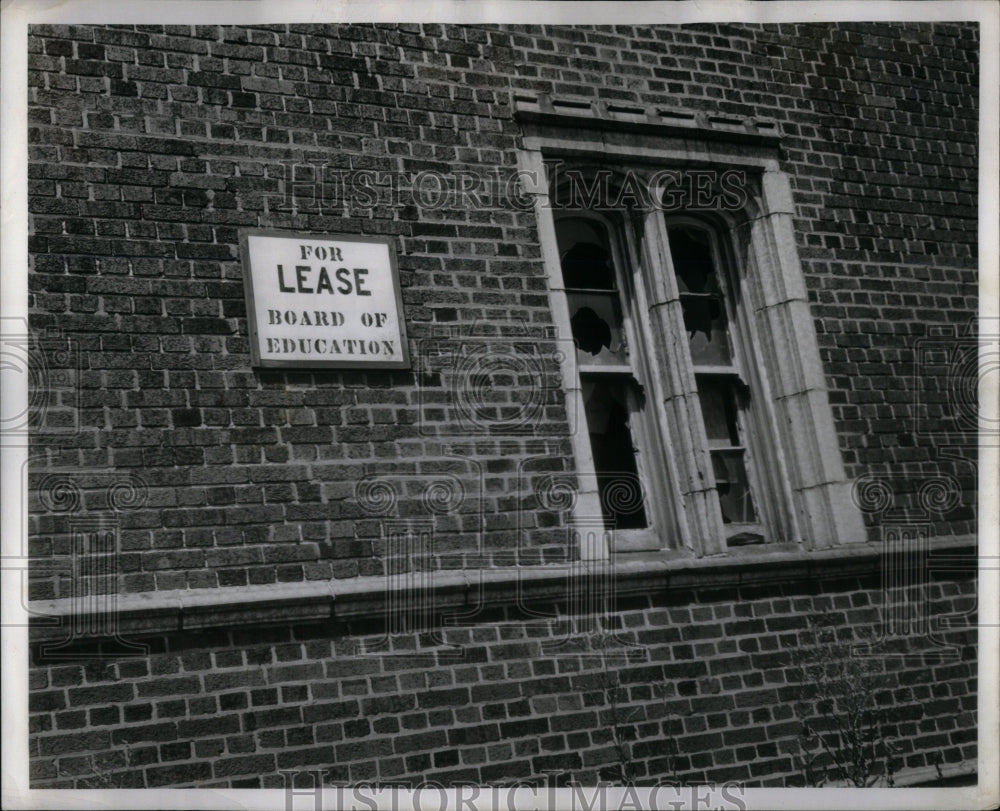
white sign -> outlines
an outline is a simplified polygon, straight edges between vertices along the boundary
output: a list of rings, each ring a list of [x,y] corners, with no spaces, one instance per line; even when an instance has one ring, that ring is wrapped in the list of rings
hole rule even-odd
[[[395,255],[390,238],[347,236],[323,236],[273,231],[245,231],[241,237],[245,287],[253,364],[259,367],[410,368],[409,357]]]

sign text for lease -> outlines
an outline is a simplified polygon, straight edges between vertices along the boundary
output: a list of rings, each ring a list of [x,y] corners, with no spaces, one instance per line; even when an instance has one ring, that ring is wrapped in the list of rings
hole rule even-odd
[[[351,238],[322,238],[266,233],[249,234],[246,241],[251,280],[256,354],[261,366],[362,366],[400,368],[409,366],[394,259],[388,241]]]

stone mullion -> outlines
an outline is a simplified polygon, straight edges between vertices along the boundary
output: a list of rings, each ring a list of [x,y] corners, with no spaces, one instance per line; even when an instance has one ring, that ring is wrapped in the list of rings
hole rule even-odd
[[[649,317],[655,344],[655,355],[660,361],[661,376],[655,381],[657,400],[661,403],[664,434],[668,436],[677,461],[676,472],[684,508],[682,524],[690,547],[700,554],[717,554],[725,551],[725,532],[716,503],[710,457],[706,443],[699,440],[704,434],[696,381],[683,328],[683,312],[665,241],[666,235],[661,212],[655,212],[647,216],[647,260],[656,271],[646,275],[648,282]]]

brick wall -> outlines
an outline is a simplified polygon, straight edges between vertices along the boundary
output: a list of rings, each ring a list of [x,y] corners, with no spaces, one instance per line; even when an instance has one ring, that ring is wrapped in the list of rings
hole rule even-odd
[[[547,769],[562,772],[586,786],[622,774],[611,731],[618,725],[637,779],[647,784],[672,779],[687,783],[738,781],[751,785],[803,785],[801,727],[794,704],[808,695],[798,668],[809,645],[808,619],[822,614],[841,640],[850,638],[854,628],[877,626],[881,613],[878,576],[832,575],[730,589],[674,589],[619,600],[610,622],[613,638],[599,636],[587,615],[567,615],[565,606],[532,605],[534,620],[513,607],[484,607],[466,627],[391,634],[375,620],[182,633],[135,640],[150,646],[149,656],[119,657],[111,649],[83,661],[68,658],[87,649],[66,647],[62,663],[35,664],[31,674],[32,782],[36,787],[283,786],[281,770],[323,770],[326,783],[503,784],[544,780]],[[885,732],[897,743],[896,772],[976,758],[975,580],[937,577],[927,585],[929,616],[968,616],[968,624],[940,636],[940,647],[921,640],[875,649],[873,659],[890,717]]]
[[[122,548],[131,556],[119,589],[130,592],[379,574],[385,552],[371,526],[357,520],[354,481],[374,471],[422,474],[447,460],[454,376],[432,360],[444,333],[500,320],[534,341],[550,321],[534,218],[502,196],[490,204],[421,210],[417,205],[344,207],[330,184],[318,190],[310,181],[344,169],[397,173],[513,170],[520,141],[510,104],[513,91],[570,94],[774,118],[782,125],[784,165],[796,188],[798,239],[848,474],[883,477],[894,491],[897,513],[918,513],[942,534],[972,532],[975,473],[968,417],[975,409],[967,353],[948,367],[920,361],[936,327],[964,336],[976,311],[976,29],[949,25],[642,28],[482,28],[359,25],[338,27],[35,27],[30,38],[31,319],[35,331],[60,330],[75,350],[79,431],[37,435],[38,475],[62,470],[80,492],[84,513],[104,495],[84,472],[118,471],[149,496],[121,525]],[[426,372],[253,372],[249,360],[237,231],[261,227],[394,236],[413,354]],[[559,391],[553,390],[533,447],[519,437],[467,436],[482,467],[486,531],[480,538],[451,527],[448,545],[496,563],[512,562],[514,503],[500,498],[529,459],[568,457]],[[62,520],[36,502],[32,530],[40,554],[65,548]],[[521,564],[562,557],[559,526],[536,535]],[[918,492],[932,479],[954,495],[935,504]],[[516,395],[497,385],[491,405],[517,410]],[[58,597],[55,583],[38,580],[34,597]]]
[[[64,351],[46,353],[52,391],[32,444],[30,550],[35,558],[70,557],[81,520],[111,528],[117,550],[114,580],[58,577],[36,566],[30,596],[43,599],[111,589],[123,594],[384,576],[396,555],[380,532],[383,517],[431,520],[441,567],[542,565],[566,559],[564,519],[520,497],[544,473],[572,468],[535,217],[505,194],[477,206],[394,204],[383,185],[376,206],[344,201],[330,181],[340,172],[375,171],[406,179],[422,171],[513,172],[522,140],[511,102],[515,93],[545,93],[774,119],[782,130],[782,170],[791,176],[797,207],[796,234],[848,476],[883,480],[890,492],[867,513],[872,541],[890,524],[918,523],[933,535],[974,532],[975,389],[976,235],[977,29],[971,25],[828,25],[552,28],[441,25],[33,27],[29,39],[29,301],[33,331]],[[154,654],[132,660],[102,654],[83,664],[38,663],[32,674],[33,778],[38,785],[72,785],[93,775],[150,785],[278,785],[278,769],[321,764],[340,778],[527,779],[551,767],[591,780],[612,762],[606,698],[594,660],[539,657],[539,641],[557,632],[513,614],[483,615],[455,634],[467,658],[447,664],[438,645],[432,669],[411,658],[343,658],[341,647],[363,642],[378,629],[345,626],[275,627],[272,635],[235,629],[149,638]],[[649,659],[620,671],[636,726],[635,759],[643,776],[793,782],[799,777],[787,670],[807,613],[836,609],[841,626],[875,622],[880,583],[872,576],[858,582],[786,583],[776,594],[656,594],[616,614]],[[238,241],[239,229],[259,227],[394,237],[414,368],[413,372],[251,370]],[[937,666],[878,660],[889,671],[906,767],[974,756],[974,650],[965,638],[959,662]],[[518,412],[531,385],[546,390],[531,436],[461,424],[455,410],[456,370],[437,353],[455,343],[505,347],[513,338],[538,350],[540,377],[503,379],[481,396],[496,428]],[[941,581],[934,614],[964,613],[975,583]],[[667,768],[661,746],[676,733],[683,757]],[[392,484],[387,494],[363,486],[375,476]],[[455,486],[431,497],[427,488],[446,479]]]

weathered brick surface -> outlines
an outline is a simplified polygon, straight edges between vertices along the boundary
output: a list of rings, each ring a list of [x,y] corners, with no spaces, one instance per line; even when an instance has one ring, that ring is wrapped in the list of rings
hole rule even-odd
[[[539,780],[547,769],[564,770],[588,786],[619,765],[611,734],[617,717],[639,779],[649,782],[671,778],[689,782],[744,780],[750,785],[801,785],[801,732],[793,704],[805,694],[799,671],[811,616],[822,615],[840,634],[880,624],[879,576],[843,579],[833,590],[812,579],[759,589],[676,591],[621,602],[612,618],[619,627],[611,644],[567,624],[484,607],[467,627],[389,636],[345,623],[276,628],[271,638],[236,632],[194,632],[148,639],[150,669],[181,674],[152,681],[134,668],[135,659],[106,656],[106,668],[92,671],[83,687],[60,687],[70,666],[34,660],[32,674],[41,686],[30,707],[36,743],[33,771],[36,786],[141,785],[280,787],[284,769],[329,769],[330,779],[452,783],[466,779],[479,783]],[[976,757],[976,669],[974,614],[940,637],[941,647],[915,635],[876,653],[890,719],[885,731],[899,745],[894,769],[953,764]],[[926,587],[928,616],[965,615],[974,604],[974,578],[942,579],[938,575]],[[101,726],[85,731],[62,708],[70,704],[80,716],[108,709],[109,700],[123,713],[112,730]],[[677,624],[677,613],[709,616],[692,642]],[[279,648],[300,664],[283,666],[273,655]],[[591,644],[611,655],[606,666]],[[532,606],[540,612],[555,612],[555,606]],[[908,659],[884,654],[909,651]]]
[[[512,171],[521,137],[510,106],[514,92],[540,92],[775,119],[783,128],[783,167],[793,178],[799,243],[843,452],[850,476],[878,475],[895,491],[894,513],[931,523],[938,532],[972,531],[974,392],[968,330],[976,312],[976,27],[911,24],[572,28],[419,26],[129,27],[34,27],[30,52],[31,318],[36,331],[59,329],[72,341],[78,369],[79,425],[73,436],[38,434],[34,486],[50,471],[61,471],[84,494],[76,514],[98,510],[107,484],[91,478],[111,470],[141,487],[144,497],[121,519],[122,592],[295,581],[381,573],[388,554],[354,489],[365,474],[385,474],[397,492],[394,515],[434,519],[439,549],[454,556],[450,566],[513,563],[516,499],[510,497],[521,464],[540,457],[571,467],[550,343],[535,340],[550,321],[534,218],[505,195],[421,208],[419,200],[393,205],[384,186],[351,197],[334,184],[339,172],[361,171],[413,178],[419,171]],[[422,376],[414,373],[250,371],[237,230],[260,227],[391,236],[396,240],[412,353],[431,366]],[[544,408],[531,416],[537,441],[472,431],[455,441],[454,376],[436,360],[437,332],[510,318],[541,352],[535,386],[547,386]],[[420,489],[444,472],[458,477],[467,498],[483,508],[487,526],[429,512]],[[565,555],[560,515],[546,523],[529,510],[531,541],[517,562],[539,563]],[[31,530],[38,546],[59,554],[63,516],[36,504]],[[518,405],[512,380],[497,379],[483,396],[508,414]],[[58,596],[54,581],[38,580],[34,596]],[[944,342],[949,359],[923,351]],[[956,494],[935,500],[925,487]]]
[[[892,495],[868,513],[871,540],[892,523],[944,536],[974,532],[977,98],[979,33],[973,24],[576,27],[399,25],[293,26],[35,26],[29,35],[29,291],[32,329],[46,338],[48,400],[32,445],[30,554],[55,566],[32,572],[32,598],[303,582],[399,572],[415,554],[433,554],[441,567],[539,565],[567,558],[565,514],[540,512],[532,489],[540,476],[573,469],[535,218],[509,190],[430,207],[406,185],[421,172],[512,173],[523,138],[512,111],[515,93],[543,93],[778,121],[782,133],[781,168],[793,179],[797,241],[848,476],[884,479]],[[503,782],[562,768],[589,782],[615,761],[602,668],[582,654],[541,655],[540,644],[562,631],[515,615],[482,615],[470,627],[445,630],[461,657],[423,635],[393,637],[393,657],[355,655],[378,631],[362,626],[209,631],[148,639],[149,657],[110,658],[97,646],[87,664],[38,662],[32,676],[32,778],[39,787],[93,784],[95,774],[121,785],[280,785],[279,769],[323,767],[334,780],[390,779]],[[878,626],[879,583],[866,580],[690,595],[625,606],[614,617],[644,657],[621,668],[642,776],[793,783],[799,775],[789,672],[809,612],[835,613],[840,624]],[[414,371],[297,371],[251,370],[238,236],[245,227],[392,237],[396,245]],[[974,640],[957,630],[962,658],[937,665],[887,664],[905,767],[957,762],[975,754]],[[529,351],[531,367],[497,374],[479,392],[486,423],[508,425],[523,413],[525,392],[542,391],[527,434],[468,424],[455,411],[456,367],[439,350]],[[387,517],[433,522],[434,550],[390,548],[381,527]],[[80,519],[101,521],[111,540],[86,539],[88,560],[106,556],[113,579],[59,570],[78,556]],[[935,616],[974,608],[974,581],[958,576],[935,585]],[[336,181],[352,172],[372,182],[347,195]],[[667,758],[661,743],[676,736],[683,758]]]

